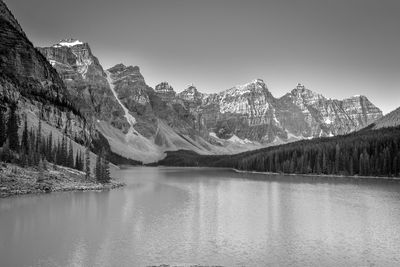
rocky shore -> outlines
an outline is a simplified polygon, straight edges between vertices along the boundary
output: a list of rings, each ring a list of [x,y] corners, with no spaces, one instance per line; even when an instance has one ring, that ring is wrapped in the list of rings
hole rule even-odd
[[[84,172],[56,165],[49,164],[46,169],[41,169],[34,167],[23,168],[17,165],[12,164],[0,163],[0,198],[18,195],[28,194],[45,193],[64,191],[76,191],[99,190],[108,190],[124,186],[123,183],[113,180],[109,183],[105,184],[99,183],[93,178],[86,180]]]

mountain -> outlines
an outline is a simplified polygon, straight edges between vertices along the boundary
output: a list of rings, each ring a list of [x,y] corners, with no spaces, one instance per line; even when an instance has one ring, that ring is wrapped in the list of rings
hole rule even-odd
[[[146,163],[155,161],[164,157],[164,151],[184,149],[195,151],[201,154],[209,154],[232,153],[238,151],[244,151],[246,148],[242,145],[238,146],[229,142],[229,141],[224,144],[213,144],[207,140],[208,134],[202,134],[198,126],[199,125],[195,115],[191,113],[180,98],[176,97],[173,88],[164,82],[157,85],[155,90],[147,85],[138,66],[126,66],[122,64],[118,64],[106,71],[111,91],[125,112],[124,118],[130,123],[130,128],[127,133],[122,133],[113,127],[101,121],[98,125],[99,129],[109,141],[113,150],[123,156],[141,160]]]
[[[88,44],[75,39],[65,39],[54,45],[38,49],[48,60],[61,76],[73,100],[88,120],[93,121],[96,129],[106,138],[113,152],[124,157],[146,162],[152,162],[164,157],[164,152],[170,150],[187,149],[203,154],[209,154],[232,153],[258,147],[228,140],[214,140],[210,137],[208,132],[201,132],[201,124],[182,100],[168,83],[161,83],[154,89],[148,86],[138,66],[126,66],[122,64],[118,64],[108,70],[104,70]]]
[[[3,109],[7,109],[13,104],[17,104],[19,112],[23,111],[30,117],[36,117],[36,121],[40,114],[42,120],[46,121],[49,125],[58,129],[63,129],[70,137],[79,142],[83,141],[89,133],[84,116],[80,112],[71,99],[70,94],[57,72],[46,59],[32,44],[28,39],[18,22],[14,17],[3,1],[0,1],[0,82],[0,93],[1,105]]]
[[[163,82],[155,86],[155,91],[156,93],[162,100],[167,101],[173,101],[176,95],[176,93],[171,85],[168,84],[168,82]]]
[[[279,100],[285,103],[289,102],[299,108],[304,116],[310,130],[302,135],[308,137],[333,136],[346,134],[355,130],[360,129],[373,122],[382,116],[382,111],[375,106],[364,96],[355,96],[342,100],[328,99],[321,95],[313,92],[298,83],[298,86],[289,93],[288,93]]]
[[[375,121],[372,125],[372,129],[378,129],[391,127],[395,127],[400,125],[400,107],[395,110],[391,112],[379,119]]]
[[[0,1],[0,57],[0,96],[3,103],[17,102],[21,110],[29,111],[34,122],[40,116],[49,126],[64,132],[75,141],[82,143],[90,136],[95,145],[95,149],[105,146],[113,152],[113,158],[121,160],[125,158],[142,161],[146,163],[156,161],[164,157],[166,151],[185,149],[201,154],[229,154],[310,138],[345,134],[366,126],[382,117],[382,112],[363,95],[342,100],[329,99],[306,88],[300,84],[289,93],[279,98],[274,97],[263,80],[259,79],[213,94],[202,93],[192,84],[178,94],[168,82],[163,82],[152,88],[148,86],[138,66],[126,66],[120,63],[106,70],[102,66],[88,44],[76,39],[65,39],[49,47],[34,48],[17,21],[2,1]]]
[[[262,79],[256,79],[246,84],[230,88],[219,93],[209,94],[202,93],[192,84],[178,94],[168,82],[163,82],[152,88],[148,86],[138,66],[126,66],[120,63],[105,71],[96,56],[92,53],[89,44],[75,39],[65,39],[50,47],[38,48],[60,75],[79,110],[90,120],[94,122],[95,127],[107,140],[112,151],[124,157],[142,161],[146,163],[156,161],[164,157],[166,151],[183,149],[195,151],[200,154],[228,154],[310,138],[345,134],[366,126],[382,116],[381,111],[377,108],[364,96],[360,96],[342,100],[328,99],[300,85],[279,99],[274,97]]]
[[[65,39],[50,47],[37,48],[48,60],[57,71],[64,82],[75,104],[84,115],[88,118],[94,118],[106,121],[115,127],[124,131],[128,131],[129,125],[123,118],[124,111],[114,97],[107,79],[107,75],[100,64],[98,59],[94,56],[88,44],[75,39]]]
[[[335,100],[329,99],[306,88],[300,84],[289,93],[280,98],[276,98],[271,94],[263,80],[257,79],[244,85],[234,87],[216,94],[202,94],[192,85],[176,96],[183,100],[186,106],[192,113],[197,115],[208,132],[222,139],[227,139],[235,136],[242,140],[249,140],[259,142],[263,144],[278,144],[303,139],[325,136],[334,136],[348,133],[366,126],[382,116],[382,112],[376,107],[364,96],[357,96],[342,100]]]

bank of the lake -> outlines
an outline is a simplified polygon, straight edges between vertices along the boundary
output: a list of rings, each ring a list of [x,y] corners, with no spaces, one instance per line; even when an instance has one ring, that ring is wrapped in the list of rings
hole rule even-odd
[[[124,184],[112,179],[110,183],[103,184],[98,182],[93,178],[86,180],[85,173],[77,170],[60,166],[53,167],[51,163],[46,169],[40,170],[34,167],[30,167],[24,168],[14,164],[2,163],[0,166],[0,196],[1,198],[19,195],[67,191],[108,190],[124,186]]]
[[[363,180],[382,180],[389,181],[400,182],[400,177],[394,177],[372,176],[366,176],[352,175],[354,176],[346,175],[337,175],[315,174],[306,174],[286,173],[266,172],[250,171],[240,170],[233,168],[230,169],[234,171],[234,172],[241,173],[257,174],[266,175],[271,176],[269,175],[278,176],[293,176],[314,177],[324,179],[322,178],[337,179],[342,179]]]

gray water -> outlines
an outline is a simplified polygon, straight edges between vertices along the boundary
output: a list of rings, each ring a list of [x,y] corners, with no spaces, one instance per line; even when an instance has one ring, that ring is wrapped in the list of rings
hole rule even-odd
[[[65,192],[0,199],[0,266],[141,266],[167,264],[190,264],[236,266],[264,266],[269,265],[292,266],[400,266],[400,185],[396,183],[309,178],[294,176],[287,177],[250,174],[239,174],[229,170],[182,168],[134,168],[113,173],[128,184],[125,188],[102,192]]]

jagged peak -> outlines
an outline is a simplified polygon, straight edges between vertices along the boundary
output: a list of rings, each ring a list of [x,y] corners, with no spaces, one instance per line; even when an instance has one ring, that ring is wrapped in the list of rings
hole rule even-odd
[[[181,92],[187,92],[198,93],[198,90],[196,86],[192,83],[190,84],[188,84],[184,90]]]
[[[78,45],[83,45],[84,43],[77,39],[71,38],[68,38],[60,40],[60,42],[52,46],[55,47],[72,47]]]
[[[14,16],[10,10],[4,2],[0,0],[0,17],[6,20],[18,31],[26,38],[28,37],[26,35],[19,23]]]
[[[198,89],[194,86],[193,82],[192,84],[188,84],[186,88],[181,92],[178,95],[182,98],[186,100],[188,100],[193,101],[201,98],[201,97],[205,95],[198,91]]]
[[[311,90],[307,88],[303,85],[300,83],[298,83],[296,87],[291,91],[291,94],[295,96],[307,97],[308,98],[312,97],[325,98],[324,96]]]
[[[126,69],[133,72],[140,72],[140,70],[139,66],[128,66]]]
[[[140,72],[140,68],[137,66],[126,66],[122,63],[119,63],[112,67],[107,70],[110,73],[115,77],[119,76],[118,77],[118,79],[123,79],[130,77],[135,80],[140,80],[144,82],[144,78],[142,74]]]
[[[160,83],[155,86],[155,91],[160,92],[173,92],[174,90],[172,86],[168,84],[170,83],[167,82],[165,81]]]
[[[186,89],[192,88],[197,89],[195,85],[192,83],[186,85]]]
[[[251,82],[256,84],[257,83],[261,84],[265,84],[263,79],[259,78],[257,78],[255,79]]]
[[[127,67],[122,63],[118,63],[120,64],[117,64],[109,69],[110,70],[115,68],[116,69],[124,69]]]
[[[120,72],[124,71],[135,72],[140,72],[140,68],[137,66],[127,66],[122,63],[120,63],[108,69],[108,71],[113,72]]]
[[[356,95],[349,97],[344,99],[344,100],[351,99],[367,99],[368,101],[368,98],[366,96],[362,95]]]
[[[257,79],[254,79],[250,82],[245,84],[234,86],[239,89],[244,89],[252,85],[260,85],[261,87],[265,87],[266,89],[266,86],[264,80],[259,78],[255,78]]]
[[[258,79],[254,79],[250,82],[242,85],[237,85],[231,88],[221,92],[220,94],[224,95],[235,94],[235,95],[238,94],[242,95],[248,92],[256,90],[259,91],[268,91],[269,94],[269,92],[267,87],[263,80],[264,79],[256,78]]]

